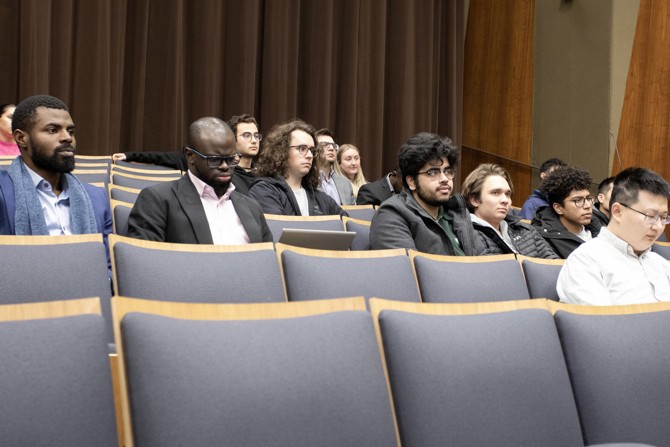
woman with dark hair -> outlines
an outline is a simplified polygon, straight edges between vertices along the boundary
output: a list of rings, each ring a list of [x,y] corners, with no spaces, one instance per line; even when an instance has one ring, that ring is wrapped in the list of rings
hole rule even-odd
[[[13,137],[12,130],[12,119],[14,111],[16,107],[14,104],[2,104],[0,107],[0,156],[16,156],[20,155],[20,151]]]

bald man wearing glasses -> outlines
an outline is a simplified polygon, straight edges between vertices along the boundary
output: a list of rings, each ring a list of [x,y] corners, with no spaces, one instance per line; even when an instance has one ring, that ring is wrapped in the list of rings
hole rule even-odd
[[[237,192],[232,182],[234,168],[239,164],[241,156],[236,147],[235,137],[229,126],[218,118],[206,117],[197,120],[190,125],[188,132],[188,145],[183,149],[188,169],[187,174],[175,181],[165,182],[143,189],[139,195],[131,212],[128,224],[128,236],[146,240],[178,243],[235,245],[259,242],[272,242],[272,237],[259,204],[251,198]]]
[[[569,256],[561,270],[557,284],[557,292],[562,302],[586,305],[621,305],[670,301],[670,264],[658,254],[651,251],[651,247],[670,221],[668,214],[668,201],[670,197],[670,185],[656,173],[643,168],[628,168],[615,177],[610,203],[611,218],[607,227],[602,229],[597,237],[583,244]]]

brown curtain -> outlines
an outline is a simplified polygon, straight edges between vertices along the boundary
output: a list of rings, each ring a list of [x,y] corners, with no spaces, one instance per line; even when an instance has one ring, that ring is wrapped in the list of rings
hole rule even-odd
[[[0,0],[0,41],[4,44],[0,82],[0,102],[16,102],[32,94],[49,94],[60,97],[69,105],[77,127],[79,153],[92,155],[109,154],[119,151],[175,150],[184,144],[187,124],[202,116],[228,117],[245,112],[256,116],[265,132],[274,124],[299,116],[316,127],[329,127],[335,132],[339,143],[352,143],[360,147],[365,175],[372,181],[395,166],[397,148],[415,132],[430,131],[450,136],[460,144],[463,73],[464,0],[420,0],[403,2],[375,0]]]

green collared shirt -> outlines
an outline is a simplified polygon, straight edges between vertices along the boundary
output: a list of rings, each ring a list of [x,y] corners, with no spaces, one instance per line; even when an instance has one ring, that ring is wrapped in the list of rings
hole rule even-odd
[[[451,222],[452,220],[451,216],[444,212],[443,206],[439,206],[437,222],[446,232],[453,248],[455,255],[460,256],[465,256],[465,253],[462,249],[458,240],[458,239],[453,231]]]

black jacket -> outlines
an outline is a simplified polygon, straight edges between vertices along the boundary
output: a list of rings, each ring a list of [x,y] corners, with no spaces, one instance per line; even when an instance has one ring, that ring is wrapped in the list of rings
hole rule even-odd
[[[585,242],[574,234],[568,231],[560,221],[559,217],[551,206],[545,206],[537,210],[531,224],[547,242],[551,245],[554,250],[562,259],[566,259],[575,249]],[[592,216],[590,224],[586,225],[586,229],[590,231],[594,238],[598,235],[602,226],[599,220],[594,216]]]
[[[290,187],[284,179],[279,177],[262,177],[255,180],[250,189],[250,195],[259,202],[265,214],[292,215],[300,216],[301,214],[298,203]],[[348,215],[328,194],[303,184],[303,188],[306,190],[310,216],[327,215]]]
[[[558,259],[558,256],[544,238],[531,226],[525,223],[521,222],[514,216],[508,215],[505,219],[508,225],[508,231],[512,240],[512,244],[519,254],[535,258]],[[473,225],[480,240],[487,247],[483,255],[515,253],[502,238],[491,226],[482,224],[473,220]]]
[[[389,186],[388,173],[387,175],[378,180],[362,185],[359,190],[356,200],[356,205],[372,205],[379,206],[384,201],[394,195],[394,191],[391,190]]]

